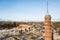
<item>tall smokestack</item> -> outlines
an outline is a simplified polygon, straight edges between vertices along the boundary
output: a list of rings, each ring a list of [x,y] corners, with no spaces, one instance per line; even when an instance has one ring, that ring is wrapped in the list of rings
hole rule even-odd
[[[51,23],[51,16],[49,15],[48,8],[48,0],[47,1],[47,12],[45,16],[44,26],[45,28],[45,40],[52,40],[52,34]]]
[[[52,35],[51,24],[51,16],[50,15],[46,15],[45,18],[44,26],[45,28],[45,40],[52,40]]]

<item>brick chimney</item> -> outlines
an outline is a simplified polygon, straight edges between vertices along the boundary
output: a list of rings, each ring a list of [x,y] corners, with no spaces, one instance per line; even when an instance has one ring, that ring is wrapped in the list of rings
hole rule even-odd
[[[45,26],[45,40],[52,40],[52,35],[51,24],[51,16],[49,15],[45,15],[44,28]]]

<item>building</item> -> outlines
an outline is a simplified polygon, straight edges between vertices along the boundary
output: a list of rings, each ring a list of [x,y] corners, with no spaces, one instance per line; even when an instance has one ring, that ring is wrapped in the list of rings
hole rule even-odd
[[[48,0],[47,1],[47,11],[45,17],[44,23],[45,31],[45,40],[52,40],[52,34],[51,23],[51,15],[49,15],[48,8]]]

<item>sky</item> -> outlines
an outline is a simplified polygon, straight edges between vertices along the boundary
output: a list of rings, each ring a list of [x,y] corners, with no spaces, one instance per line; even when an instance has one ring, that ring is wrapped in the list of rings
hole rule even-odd
[[[47,1],[45,0],[0,0],[0,18],[5,20],[14,21],[44,21],[44,17],[46,14],[47,7],[46,4]],[[60,19],[60,0],[48,0],[48,4],[49,14],[51,15],[52,19],[52,20],[56,21],[54,20],[59,21]]]

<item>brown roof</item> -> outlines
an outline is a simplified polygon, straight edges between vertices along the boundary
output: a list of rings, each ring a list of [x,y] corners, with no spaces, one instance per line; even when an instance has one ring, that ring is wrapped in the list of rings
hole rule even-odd
[[[16,27],[19,29],[21,28],[23,30],[30,30],[28,29],[33,26],[28,25],[23,25],[23,24]]]

